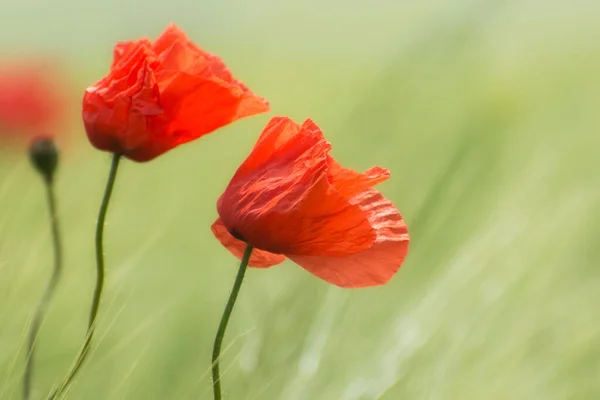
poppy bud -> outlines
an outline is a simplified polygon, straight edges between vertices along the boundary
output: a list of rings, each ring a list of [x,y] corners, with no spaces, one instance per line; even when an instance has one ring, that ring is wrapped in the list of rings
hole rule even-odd
[[[52,181],[53,176],[57,166],[59,157],[58,150],[53,140],[47,137],[41,137],[33,140],[29,148],[29,154],[32,162],[37,171],[41,173],[44,178],[48,181]]]

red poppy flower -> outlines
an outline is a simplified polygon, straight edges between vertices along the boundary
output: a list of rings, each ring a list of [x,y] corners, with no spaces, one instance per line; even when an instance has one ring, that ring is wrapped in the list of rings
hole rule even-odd
[[[114,57],[111,69],[107,76],[86,90],[83,101],[83,120],[89,140],[98,149],[122,154],[130,159],[141,162],[150,160],[179,145],[198,138],[238,119],[268,111],[270,106],[266,100],[254,94],[241,82],[236,80],[220,58],[204,51],[191,42],[182,30],[171,23],[153,44],[145,38],[139,40],[119,43],[114,47]]]
[[[401,215],[393,204],[372,186],[389,178],[389,170],[373,167],[363,174],[342,167],[328,154],[331,147],[316,124],[308,118],[301,126],[288,118],[276,117],[269,122],[250,155],[237,171],[216,206],[220,217],[211,227],[215,237],[239,259],[248,243],[255,248],[248,264],[252,267],[269,267],[283,262],[286,257],[325,281],[343,287],[359,287],[379,285],[387,282],[401,266],[408,250],[409,234]]]
[[[19,61],[3,64],[0,68],[0,136],[9,139],[30,139],[32,136],[54,131],[64,116],[65,99],[61,91],[59,80],[53,69],[32,61]]]

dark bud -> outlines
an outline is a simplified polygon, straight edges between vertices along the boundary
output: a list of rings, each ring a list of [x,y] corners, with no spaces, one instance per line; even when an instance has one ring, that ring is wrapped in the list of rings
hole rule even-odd
[[[41,137],[33,140],[29,148],[29,154],[32,162],[37,171],[41,173],[45,180],[51,182],[58,163],[59,156],[57,147],[52,139],[47,137]]]

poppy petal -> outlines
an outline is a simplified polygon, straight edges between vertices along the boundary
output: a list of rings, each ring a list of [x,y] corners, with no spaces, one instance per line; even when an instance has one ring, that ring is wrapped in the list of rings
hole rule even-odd
[[[408,229],[396,207],[380,193],[373,188],[362,192],[353,198],[353,202],[358,205],[368,214],[369,220],[377,234],[377,238],[370,248],[362,252],[345,257],[322,257],[287,254],[290,259],[318,277],[328,282],[344,288],[354,288],[381,285],[387,282],[398,270],[402,264],[408,251],[409,239]]]
[[[390,176],[389,170],[384,168],[376,167],[369,168],[364,174],[343,167],[330,157],[329,162],[329,178],[331,183],[342,196],[352,196],[376,185],[388,179]]]
[[[215,221],[211,227],[211,229],[214,235],[221,243],[227,249],[236,257],[241,260],[247,244],[244,242],[233,237],[227,229],[220,218]],[[284,255],[271,253],[254,248],[249,261],[249,267],[263,268],[270,267],[282,263],[286,258]]]
[[[89,88],[87,90],[101,90],[103,98],[108,101],[131,88],[136,83],[138,71],[148,59],[154,60],[150,50],[151,42],[145,38],[137,41],[125,42],[118,43],[115,47],[114,52],[113,64],[108,75]]]
[[[161,96],[161,101],[166,114],[166,119],[170,121],[167,131],[173,133],[172,138],[174,143],[178,145],[197,138],[213,131],[220,127],[227,125],[241,118],[268,111],[269,107],[265,100],[257,96],[249,97],[243,93],[211,79],[205,79],[182,72],[173,74],[168,71],[157,72]]]
[[[210,77],[210,71],[207,67],[201,55],[193,51],[183,43],[180,41],[175,41],[161,54],[158,55],[160,62],[156,70],[159,71],[163,70],[173,72],[180,71],[192,74],[202,75]]]
[[[270,106],[265,99],[252,93],[242,82],[236,80],[220,58],[204,51],[192,43],[183,31],[171,23],[153,43],[147,39],[117,43],[114,49],[112,66],[108,75],[86,90],[82,114],[87,134],[92,144],[100,149],[122,154],[126,157],[139,162],[148,161],[182,144],[198,138],[242,118],[268,111]]]
[[[226,104],[214,105],[209,111],[216,112],[222,109],[227,113],[229,122],[249,116],[268,111],[270,107],[265,99],[250,92],[247,86],[240,81],[235,79],[229,69],[219,57],[203,50],[194,44],[182,30],[172,23],[167,28],[156,40],[152,46],[153,50],[159,55],[160,62],[156,71],[162,71],[161,78],[167,81],[166,76],[172,75],[178,82],[167,85],[170,89],[177,86],[191,92],[190,88],[196,88],[202,84],[209,90],[221,89],[222,94],[212,94],[217,102],[220,98],[230,101]],[[198,101],[186,100],[186,104],[197,106]],[[197,118],[197,120],[205,120],[208,118]],[[206,80],[213,80],[212,85]],[[173,75],[174,70],[179,73]],[[169,90],[161,89],[161,92]],[[183,97],[180,93],[179,97]]]
[[[329,143],[325,140],[320,129],[309,119],[301,126],[287,118],[274,118],[266,127],[251,154],[238,170],[216,206],[227,227],[238,232],[248,242],[259,248],[276,253],[302,254],[316,256],[345,256],[368,249],[375,239],[375,233],[362,209],[348,198],[341,196],[329,182],[327,176]]]
[[[167,28],[156,40],[152,46],[153,51],[158,55],[159,63],[157,67],[157,71],[164,70],[174,72],[178,71],[210,79],[213,74],[210,67],[210,63],[207,52],[194,45],[183,31],[173,24],[170,24]],[[217,58],[219,57],[210,55]]]
[[[262,132],[258,140],[251,153],[238,169],[233,179],[253,170],[264,164],[270,159],[277,155],[279,150],[291,140],[295,136],[300,132],[300,126],[289,118],[285,117],[273,117],[268,123]],[[317,144],[320,138],[314,137],[310,143]]]
[[[152,47],[155,52],[162,55],[162,68],[168,69],[167,65],[172,65],[172,69],[179,69],[194,74],[198,74],[208,77],[212,75],[222,81],[239,85],[243,90],[247,91],[248,89],[243,83],[235,79],[230,71],[221,58],[202,49],[193,43],[185,33],[185,32],[171,22],[163,33],[157,38]],[[192,71],[187,70],[185,66],[194,70]]]
[[[287,245],[282,249],[283,253],[319,256],[341,257],[360,252],[369,248],[375,239],[375,232],[369,221],[367,215],[358,204],[353,204],[336,192],[329,183],[326,176],[323,176],[297,205],[293,211],[281,218],[276,214],[271,215],[272,224],[279,227],[280,236],[287,237]]]
[[[173,23],[171,21],[164,30],[155,40],[152,45],[152,48],[155,53],[160,54],[165,52],[171,47],[174,42],[181,42],[186,44],[190,41],[188,37],[183,30]]]
[[[123,62],[126,58],[130,57],[135,50],[140,46],[140,42],[145,42],[146,46],[150,43],[146,40],[140,40],[138,41],[129,41],[119,42],[114,46],[113,53],[113,60],[111,68],[115,68],[119,63]]]

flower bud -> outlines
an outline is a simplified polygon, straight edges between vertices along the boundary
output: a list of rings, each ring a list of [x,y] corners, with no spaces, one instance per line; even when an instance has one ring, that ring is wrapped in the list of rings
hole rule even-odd
[[[48,181],[52,181],[53,176],[57,166],[59,157],[58,150],[53,140],[48,137],[41,137],[33,140],[29,148],[29,154],[32,162],[37,171],[41,173],[44,178]]]

